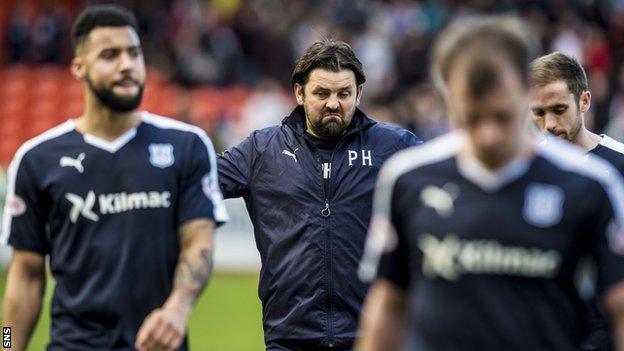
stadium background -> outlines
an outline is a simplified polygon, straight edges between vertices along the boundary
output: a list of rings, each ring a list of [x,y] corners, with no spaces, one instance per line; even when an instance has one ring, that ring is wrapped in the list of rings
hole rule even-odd
[[[362,109],[378,120],[402,125],[427,140],[448,130],[440,100],[427,79],[428,52],[436,33],[453,17],[466,14],[511,12],[522,16],[539,37],[545,51],[559,50],[576,56],[587,69],[593,100],[588,118],[592,131],[604,131],[621,142],[624,138],[624,0],[531,1],[491,0],[445,1],[281,0],[138,0],[134,1],[113,1],[133,10],[140,22],[142,42],[148,67],[148,80],[141,108],[198,125],[208,132],[219,151],[236,144],[252,130],[278,123],[294,106],[290,85],[290,76],[295,60],[309,44],[321,38],[328,37],[344,40],[352,45],[363,63],[367,76]],[[4,198],[4,171],[18,146],[31,137],[82,112],[82,87],[69,74],[71,22],[83,7],[96,1],[62,0],[0,0],[0,196]],[[232,221],[218,232],[216,256],[217,274],[197,306],[190,323],[190,339],[193,350],[262,350],[261,311],[256,291],[259,260],[247,214],[241,201],[227,200]],[[30,349],[42,350],[48,338],[50,283],[47,289],[46,304]],[[0,261],[5,267],[11,252],[4,247],[0,252]],[[0,268],[0,297],[4,292],[5,268]]]

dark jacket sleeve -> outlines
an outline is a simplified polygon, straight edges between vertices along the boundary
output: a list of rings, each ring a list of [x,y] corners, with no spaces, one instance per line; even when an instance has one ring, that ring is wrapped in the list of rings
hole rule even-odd
[[[419,138],[413,133],[409,131],[406,131],[404,136],[403,139],[403,144],[401,148],[402,149],[407,148],[412,146],[416,146],[422,144],[422,140]]]
[[[244,196],[248,193],[250,185],[250,180],[252,176],[254,160],[257,154],[255,146],[255,133],[253,133],[237,145],[219,155],[218,156],[218,180],[221,191],[225,198],[234,198]]]

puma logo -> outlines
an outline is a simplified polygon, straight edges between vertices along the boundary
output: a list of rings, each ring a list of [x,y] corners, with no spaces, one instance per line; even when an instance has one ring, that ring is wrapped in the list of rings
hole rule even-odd
[[[439,216],[444,217],[449,217],[453,214],[454,208],[454,202],[459,195],[459,189],[456,184],[448,183],[441,188],[434,186],[428,186],[423,189],[420,194],[420,198],[424,206],[432,208],[436,211]]]
[[[296,148],[292,151],[294,152],[291,152],[287,150],[283,150],[283,152],[282,153],[293,158],[296,163],[298,163],[295,153],[298,151],[298,148]]]
[[[63,167],[74,167],[79,173],[83,173],[84,172],[84,168],[82,164],[82,162],[85,158],[85,153],[80,153],[76,159],[67,156],[63,156],[60,160],[60,166]]]

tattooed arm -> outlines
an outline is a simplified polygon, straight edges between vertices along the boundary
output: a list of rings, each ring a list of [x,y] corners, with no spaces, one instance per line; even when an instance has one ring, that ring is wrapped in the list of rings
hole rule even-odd
[[[214,222],[203,219],[197,219],[189,222],[181,228],[181,244],[179,261],[175,273],[173,290],[163,306],[148,315],[138,332],[135,346],[139,351],[160,350],[176,350],[184,340],[187,322],[195,302],[209,281],[212,270],[212,255]]]

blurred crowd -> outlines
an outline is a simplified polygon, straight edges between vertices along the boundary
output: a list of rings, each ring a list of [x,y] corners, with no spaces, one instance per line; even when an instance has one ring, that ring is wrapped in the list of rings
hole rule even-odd
[[[599,132],[604,130],[620,140],[624,139],[624,0],[528,1],[497,0],[395,1],[342,0],[137,0],[133,1],[113,1],[133,10],[138,17],[147,63],[175,83],[188,88],[206,85],[222,89],[234,86],[246,86],[250,91],[237,120],[221,119],[217,137],[225,147],[235,143],[251,130],[279,122],[294,107],[290,86],[290,76],[296,59],[310,43],[323,38],[334,38],[350,42],[363,63],[367,76],[362,109],[375,119],[405,126],[424,139],[429,139],[448,130],[440,99],[428,80],[428,53],[436,34],[452,16],[477,13],[515,13],[525,18],[540,40],[545,51],[559,50],[576,56],[587,69],[593,100],[589,120],[591,129]],[[21,63],[66,65],[70,58],[70,26],[76,13],[90,1],[15,1],[7,9],[4,26],[3,61],[7,66]]]

